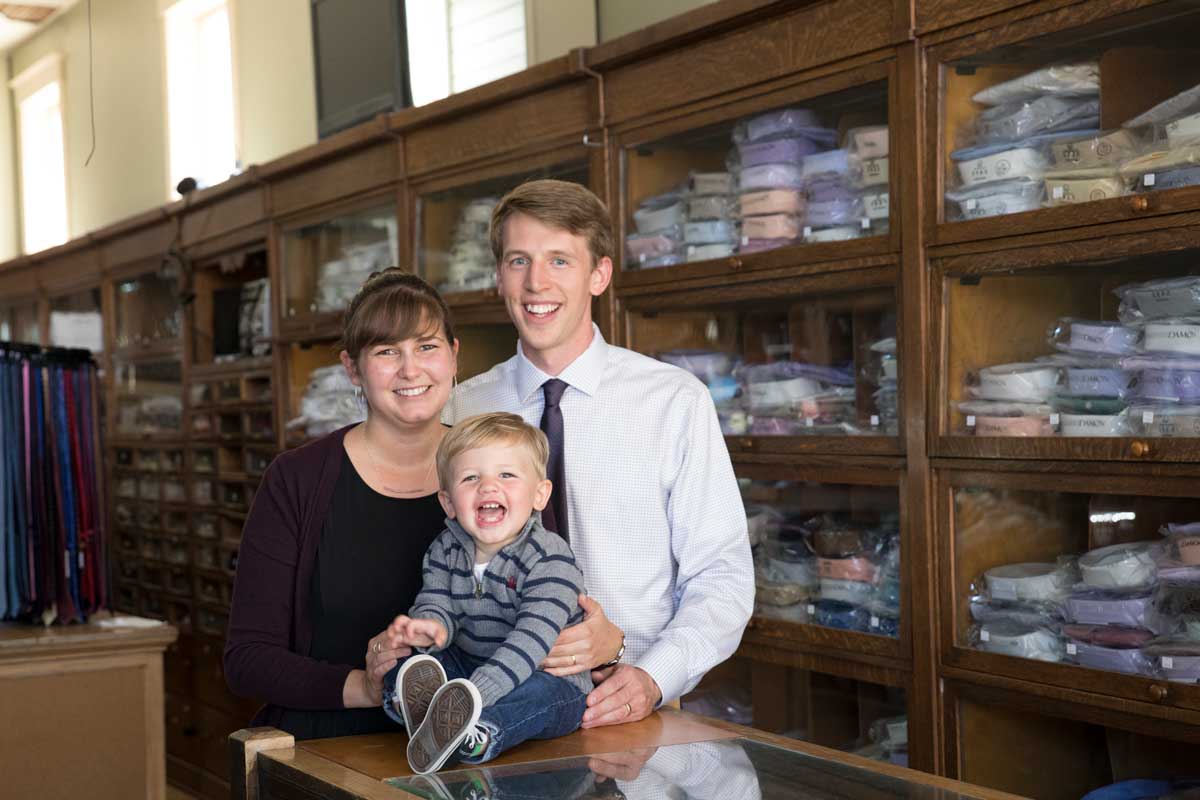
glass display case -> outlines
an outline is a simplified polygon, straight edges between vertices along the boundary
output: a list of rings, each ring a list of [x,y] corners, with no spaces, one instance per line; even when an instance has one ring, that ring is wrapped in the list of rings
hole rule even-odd
[[[723,432],[728,436],[770,437],[793,441],[807,437],[897,437],[899,432],[898,367],[895,288],[873,285],[824,293],[790,290],[787,284],[775,283],[753,288],[741,287],[631,299],[626,304],[627,346],[688,370],[707,385],[716,404]]]
[[[678,122],[622,140],[624,270],[645,270],[761,252],[791,245],[834,242],[877,236],[889,232],[891,187],[888,82],[883,80],[816,97],[749,111],[740,116],[708,122],[709,116],[682,130]]]
[[[156,348],[176,344],[181,334],[182,308],[177,280],[157,272],[150,272],[130,279],[118,281],[115,286],[115,345],[118,350],[140,348]]]
[[[287,320],[343,310],[370,274],[375,271],[398,265],[398,223],[395,202],[389,201],[358,210],[346,211],[332,218],[286,228],[283,234],[283,290],[282,317]]]
[[[1200,28],[1200,6],[1186,2],[1146,7],[1105,17],[1085,4],[1064,13],[1047,14],[939,46],[932,53],[941,70],[929,107],[936,136],[943,185],[936,189],[943,222],[995,218],[1035,211],[1008,227],[1039,228],[1084,224],[1197,206],[1200,190],[1171,193],[1200,184],[1200,72],[1190,60]]]
[[[217,260],[198,263],[192,280],[194,297],[189,309],[191,329],[192,363],[199,365],[230,363],[268,356],[271,350],[272,324],[271,295],[266,247],[260,246],[249,250],[232,253]]]
[[[488,289],[496,286],[496,259],[492,253],[488,232],[492,211],[504,194],[527,180],[551,178],[589,185],[589,171],[586,161],[571,161],[418,194],[416,201],[416,249],[419,274],[446,295]]]
[[[899,637],[901,609],[900,497],[896,486],[868,486],[745,479],[740,480],[755,568],[757,589],[755,615],[762,618],[895,638]]]
[[[50,299],[49,341],[52,346],[85,349],[96,353],[104,351],[101,293],[97,287]],[[0,340],[6,338],[0,333]]]
[[[38,304],[36,298],[30,298],[28,302],[10,305],[0,305],[0,341],[17,342],[28,344],[41,344],[40,329],[38,318]]]
[[[118,360],[114,365],[114,404],[115,432],[119,435],[178,435],[182,429],[183,395],[181,364],[177,360],[151,361],[138,361]]]
[[[1200,437],[1200,278],[1194,274],[1200,248],[1189,247],[1145,255],[1096,254],[1090,258],[1032,266],[1016,255],[1017,269],[972,274],[969,269],[946,271],[942,277],[946,330],[941,376],[945,400],[942,436],[987,439],[977,445],[942,442],[954,454],[1005,455],[1006,439],[1059,439],[1058,445],[1041,444],[1038,455],[1179,460],[1195,460],[1195,440]]]

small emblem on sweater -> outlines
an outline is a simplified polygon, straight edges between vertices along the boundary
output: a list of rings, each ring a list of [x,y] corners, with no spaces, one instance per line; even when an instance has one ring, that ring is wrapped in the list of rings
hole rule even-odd
[[[506,583],[507,587],[514,590],[516,589],[516,576],[509,576]]]

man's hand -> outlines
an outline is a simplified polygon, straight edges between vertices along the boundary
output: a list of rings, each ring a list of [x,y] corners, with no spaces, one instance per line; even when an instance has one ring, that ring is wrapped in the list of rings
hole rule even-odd
[[[587,696],[588,709],[584,712],[582,728],[591,728],[640,720],[649,715],[661,700],[661,690],[653,679],[642,669],[626,664],[619,664],[614,667],[594,672],[592,677],[600,684]]]
[[[656,752],[657,748],[651,747],[631,750],[625,752],[600,755],[591,757],[588,762],[588,769],[599,777],[617,780],[630,781],[637,778],[645,764]]]
[[[616,657],[624,637],[622,631],[607,619],[600,604],[585,594],[580,594],[579,603],[585,615],[583,621],[562,631],[540,666],[548,674],[560,677],[581,673],[606,663]]]

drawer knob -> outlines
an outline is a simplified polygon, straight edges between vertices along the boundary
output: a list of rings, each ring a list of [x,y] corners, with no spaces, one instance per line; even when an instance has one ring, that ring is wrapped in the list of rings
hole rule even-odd
[[[1149,210],[1150,205],[1149,198],[1142,196],[1134,196],[1131,201],[1131,207],[1136,212],[1145,212]]]
[[[731,258],[729,263],[732,270],[737,271],[743,268],[743,259],[736,257]]]
[[[1159,684],[1154,684],[1149,687],[1149,694],[1152,699],[1159,702],[1166,700],[1169,692],[1166,686]]]
[[[1141,458],[1148,457],[1152,451],[1149,443],[1142,441],[1133,441],[1130,446],[1130,451],[1133,456],[1137,458]]]

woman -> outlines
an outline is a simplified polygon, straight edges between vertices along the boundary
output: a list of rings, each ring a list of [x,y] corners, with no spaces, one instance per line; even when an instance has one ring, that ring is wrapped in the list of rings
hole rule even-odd
[[[419,277],[391,268],[369,278],[346,310],[340,359],[366,402],[367,419],[279,456],[267,470],[244,529],[224,660],[227,680],[233,693],[267,701],[252,724],[279,727],[301,740],[396,730],[381,710],[381,679],[408,649],[394,648],[382,633],[397,613],[410,607],[421,585],[422,554],[445,525],[438,499],[435,453],[446,429],[439,421],[456,376],[458,343],[443,298]]]

